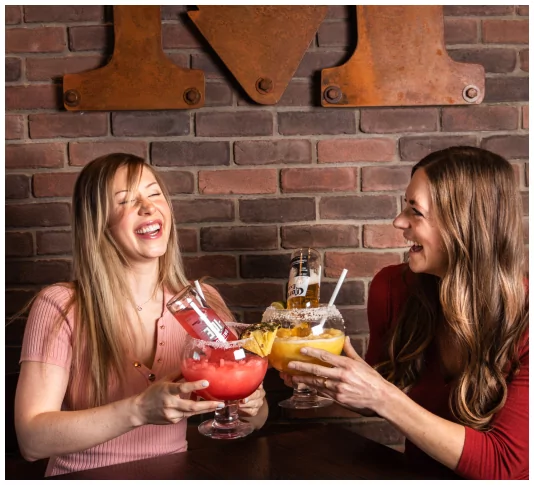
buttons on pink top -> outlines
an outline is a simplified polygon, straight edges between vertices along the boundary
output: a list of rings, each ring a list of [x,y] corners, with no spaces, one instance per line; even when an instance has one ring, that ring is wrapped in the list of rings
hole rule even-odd
[[[159,344],[160,346],[164,346],[165,344],[165,342],[160,342]]]
[[[142,365],[138,362],[134,362],[134,367],[139,367]]]
[[[155,374],[150,373],[148,376],[149,381],[154,381],[156,377]]]
[[[165,325],[161,325],[160,328],[161,329],[165,329]]]

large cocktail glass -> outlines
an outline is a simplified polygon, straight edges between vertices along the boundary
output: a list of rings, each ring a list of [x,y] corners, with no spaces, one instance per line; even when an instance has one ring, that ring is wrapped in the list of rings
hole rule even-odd
[[[338,309],[334,306],[323,305],[317,308],[283,310],[269,307],[264,311],[262,322],[275,322],[280,324],[269,358],[271,365],[279,371],[292,375],[302,375],[304,373],[287,368],[289,361],[297,361],[310,362],[325,366],[323,362],[300,353],[300,349],[307,346],[328,351],[337,355],[341,354],[344,343],[344,320]],[[293,394],[291,398],[280,402],[278,406],[294,409],[306,409],[329,406],[333,401],[329,398],[318,396],[315,389],[300,384],[293,386]]]
[[[206,389],[194,391],[201,397],[207,400],[225,401],[225,407],[215,412],[215,417],[200,424],[198,428],[201,434],[216,439],[233,439],[243,437],[251,433],[255,429],[252,425],[239,419],[238,412],[238,402],[252,394],[258,387],[263,380],[267,370],[268,362],[266,357],[261,357],[246,350],[243,346],[247,339],[223,342],[200,340],[187,335],[185,345],[182,352],[181,365],[183,375],[186,381],[208,380],[209,385]],[[228,327],[237,334],[247,328],[246,324],[226,323]]]

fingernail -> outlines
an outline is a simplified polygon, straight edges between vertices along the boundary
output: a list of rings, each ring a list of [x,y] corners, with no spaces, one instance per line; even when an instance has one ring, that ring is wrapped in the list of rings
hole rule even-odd
[[[222,403],[221,403],[217,405],[217,409],[221,409],[224,408],[225,405]]]
[[[309,351],[305,348],[302,348],[301,351],[302,354],[307,354],[308,352]]]
[[[207,387],[209,386],[209,382],[207,381],[202,381],[202,385],[203,387]]]
[[[289,363],[288,366],[288,368],[292,369],[296,368],[296,364],[292,363]]]
[[[246,397],[242,402],[245,404],[249,401],[248,397],[247,399]]]

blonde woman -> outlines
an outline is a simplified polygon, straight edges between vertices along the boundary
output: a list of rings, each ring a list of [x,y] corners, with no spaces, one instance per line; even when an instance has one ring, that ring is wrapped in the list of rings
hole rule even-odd
[[[207,381],[187,383],[180,379],[179,356],[186,333],[166,309],[165,303],[189,282],[184,276],[169,196],[159,175],[140,158],[125,154],[113,154],[96,159],[83,168],[76,182],[72,202],[72,218],[74,282],[49,286],[38,295],[29,314],[22,347],[21,368],[15,403],[15,425],[22,455],[29,461],[50,457],[46,475],[55,475],[186,450],[186,417],[213,411],[224,403],[209,401],[198,402],[190,399],[190,393],[210,385]],[[262,386],[240,405],[240,414],[259,428],[263,425],[268,414]],[[204,289],[208,301],[221,317],[232,320],[232,315],[216,291],[205,284]]]
[[[511,164],[498,155],[478,148],[454,147],[430,154],[413,167],[411,180],[405,195],[405,207],[393,223],[411,244],[408,264],[384,268],[374,278],[369,289],[368,308],[370,339],[365,363],[346,340],[345,356],[337,356],[306,347],[302,352],[331,364],[331,368],[295,362],[289,366],[310,373],[315,377],[293,377],[294,381],[312,385],[344,406],[365,414],[376,414],[386,419],[406,436],[406,454],[422,461],[435,459],[467,479],[528,479],[528,379],[529,373],[528,286],[523,267],[524,254],[521,203]]]

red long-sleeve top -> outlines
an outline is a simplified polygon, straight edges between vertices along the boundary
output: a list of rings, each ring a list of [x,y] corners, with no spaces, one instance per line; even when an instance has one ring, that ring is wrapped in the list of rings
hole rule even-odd
[[[529,469],[529,449],[528,445],[529,433],[529,349],[528,330],[520,349],[520,370],[508,384],[508,396],[504,407],[492,418],[490,431],[482,432],[465,426],[465,441],[462,453],[455,472],[463,477],[473,479],[528,479]],[[374,278],[369,289],[368,314],[370,337],[366,360],[370,365],[374,365],[386,359],[387,337],[391,329],[396,323],[401,309],[409,294],[410,288],[402,274],[406,264],[385,267]],[[432,413],[445,419],[456,422],[449,408],[448,400],[452,384],[446,383],[441,373],[437,350],[431,346],[425,353],[426,366],[418,381],[407,394],[411,399]],[[405,452],[415,458],[426,460],[433,460],[407,439]]]

